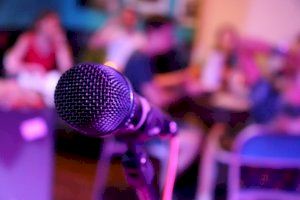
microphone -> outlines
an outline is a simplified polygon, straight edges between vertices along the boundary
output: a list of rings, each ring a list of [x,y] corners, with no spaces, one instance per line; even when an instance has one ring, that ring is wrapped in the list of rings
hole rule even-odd
[[[128,135],[137,134],[137,137],[144,136],[148,137],[155,136],[175,136],[177,132],[177,124],[161,111],[157,108],[150,105],[148,101],[134,92],[130,83],[125,76],[110,67],[99,64],[83,63],[75,66],[68,70],[60,77],[55,90],[55,106],[59,116],[68,124],[75,129],[84,134],[97,137],[104,137],[114,135]]]

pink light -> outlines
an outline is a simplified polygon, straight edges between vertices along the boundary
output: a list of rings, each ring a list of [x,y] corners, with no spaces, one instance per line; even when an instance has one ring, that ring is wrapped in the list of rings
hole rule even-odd
[[[48,128],[46,123],[44,119],[39,117],[38,117],[26,120],[24,120],[20,125],[20,133],[24,140],[29,141],[31,141],[39,139],[46,136],[48,132]]]

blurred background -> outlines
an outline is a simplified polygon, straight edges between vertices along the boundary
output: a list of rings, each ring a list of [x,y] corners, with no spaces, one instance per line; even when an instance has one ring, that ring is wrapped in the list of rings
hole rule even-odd
[[[68,127],[57,115],[54,108],[54,89],[61,74],[79,62],[88,62],[106,64],[127,76],[136,92],[144,96],[154,105],[159,107],[169,114],[178,122],[180,149],[178,170],[173,199],[183,200],[240,199],[246,197],[253,199],[300,199],[300,2],[296,0],[82,0],[47,1],[28,0],[1,0],[0,5],[0,193],[0,199],[30,200],[53,199],[59,200],[78,199],[136,199],[134,191],[127,185],[119,158],[124,152],[124,144],[116,138],[104,139],[86,137]],[[153,139],[144,144],[155,167],[157,187],[162,189],[169,149],[168,141]]]

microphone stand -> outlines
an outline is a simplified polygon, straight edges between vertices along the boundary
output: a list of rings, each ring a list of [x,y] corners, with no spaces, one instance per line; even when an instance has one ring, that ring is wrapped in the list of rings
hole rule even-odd
[[[147,154],[141,145],[136,142],[128,142],[127,145],[128,148],[126,152],[122,157],[122,165],[124,169],[126,178],[129,185],[135,188],[139,200],[160,200],[159,195],[153,184],[154,174],[154,170],[151,162]]]
[[[139,200],[160,200],[160,193],[158,188],[154,187],[154,170],[151,162],[143,146],[144,142],[148,140],[149,138],[160,135],[167,138],[175,136],[177,133],[177,126],[175,122],[161,119],[155,119],[156,112],[151,112],[151,116],[147,120],[153,124],[148,127],[132,132],[120,132],[116,138],[121,142],[126,145],[127,151],[123,154],[122,159],[122,165],[125,173],[126,179],[128,184],[135,189]],[[166,190],[164,189],[162,197],[164,199],[171,199],[172,195],[173,185],[175,180],[176,172],[177,160],[175,158],[176,162],[172,164],[170,170],[168,162],[168,171],[172,174],[167,174],[166,181],[165,186]],[[99,195],[103,195],[103,176],[99,179],[97,174],[96,182],[94,198],[96,200]],[[97,173],[98,174],[104,171],[99,163]],[[110,149],[113,148],[119,148],[114,146],[109,145]],[[102,159],[107,161],[107,156]],[[177,149],[174,154],[178,154]],[[103,155],[107,155],[105,151]],[[176,158],[176,155],[171,157]],[[111,151],[109,150],[103,148],[107,151]]]

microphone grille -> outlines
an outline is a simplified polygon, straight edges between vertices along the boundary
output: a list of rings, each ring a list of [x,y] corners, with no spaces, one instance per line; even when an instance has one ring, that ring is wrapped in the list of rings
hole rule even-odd
[[[132,106],[132,90],[127,80],[120,73],[109,67],[98,64],[79,64],[70,69],[63,74],[58,82],[55,92],[55,104],[57,111],[61,118],[74,128],[88,135],[101,136],[106,136],[120,127],[128,117],[130,114]]]

